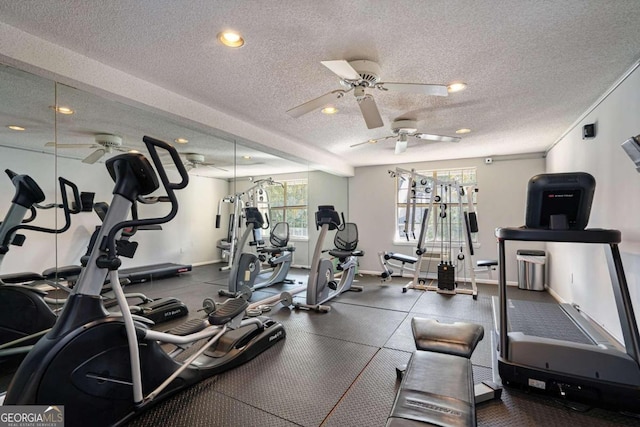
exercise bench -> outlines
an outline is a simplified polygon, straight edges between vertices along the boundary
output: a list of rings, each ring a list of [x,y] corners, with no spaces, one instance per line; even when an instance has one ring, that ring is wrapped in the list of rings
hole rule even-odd
[[[386,427],[400,427],[432,425],[445,427],[476,426],[475,404],[493,398],[500,398],[502,388],[488,381],[474,386],[472,365],[470,359],[475,348],[484,335],[484,328],[477,324],[458,322],[450,324],[441,323],[436,320],[416,317],[412,319],[412,330],[417,350],[413,354],[407,366],[397,368],[398,377],[402,379],[391,413],[386,423]]]

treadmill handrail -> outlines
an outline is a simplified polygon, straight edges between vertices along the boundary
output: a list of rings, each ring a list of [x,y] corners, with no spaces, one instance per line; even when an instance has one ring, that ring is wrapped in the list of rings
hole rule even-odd
[[[608,244],[621,243],[621,231],[612,229],[596,229],[574,230],[560,230],[538,229],[522,227],[507,227],[505,228],[496,228],[495,233],[497,238],[506,240],[529,241],[559,242],[580,243]]]

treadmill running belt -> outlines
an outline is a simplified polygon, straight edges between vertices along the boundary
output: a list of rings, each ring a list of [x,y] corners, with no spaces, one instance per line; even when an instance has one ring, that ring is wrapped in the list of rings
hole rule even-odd
[[[558,304],[509,299],[507,303],[509,331],[514,332],[521,332],[527,335],[573,342],[585,344],[595,344],[576,325],[573,321]]]

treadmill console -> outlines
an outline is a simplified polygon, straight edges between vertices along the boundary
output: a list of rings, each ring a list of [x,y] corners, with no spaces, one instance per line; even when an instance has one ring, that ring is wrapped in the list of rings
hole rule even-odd
[[[592,203],[595,190],[595,180],[592,175],[582,172],[568,173],[542,174],[533,177],[529,180],[528,187],[525,224],[527,228],[559,230],[584,230],[588,223]]]

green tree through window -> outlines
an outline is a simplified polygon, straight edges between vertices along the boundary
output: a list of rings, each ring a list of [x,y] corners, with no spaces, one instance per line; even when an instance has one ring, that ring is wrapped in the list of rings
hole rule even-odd
[[[307,179],[297,179],[299,180],[280,181],[283,185],[276,185],[268,187],[269,195],[271,216],[270,220],[273,225],[278,222],[287,222],[289,226],[290,237],[295,238],[308,238],[308,228]]]

